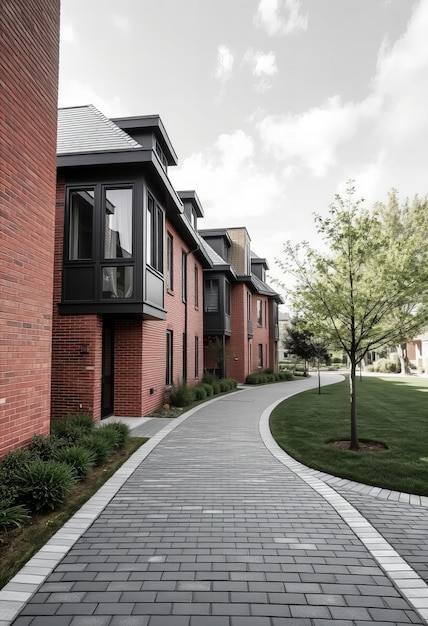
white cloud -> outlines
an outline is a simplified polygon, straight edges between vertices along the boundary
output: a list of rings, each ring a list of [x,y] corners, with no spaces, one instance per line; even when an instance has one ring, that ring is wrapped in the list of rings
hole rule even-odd
[[[176,189],[196,188],[205,210],[206,216],[222,225],[240,225],[250,216],[261,216],[270,208],[279,202],[283,194],[280,183],[271,171],[265,172],[256,165],[254,140],[240,129],[232,134],[223,134],[219,136],[214,146],[204,153],[197,153],[184,160],[179,170],[170,171],[170,176]]]
[[[265,53],[260,51],[255,51],[251,48],[249,48],[244,55],[243,62],[250,65],[253,76],[258,79],[254,86],[257,91],[263,93],[270,89],[271,85],[270,81],[271,77],[278,73],[278,70],[276,62],[275,54],[272,52]]]
[[[255,51],[250,48],[245,54],[244,61],[247,61],[252,67],[252,74],[257,77],[266,76],[272,76],[278,72],[275,55],[273,52],[264,53],[259,51]]]
[[[384,43],[379,53],[376,76],[374,80],[374,91],[384,100],[384,110],[380,125],[386,137],[401,141],[418,134],[423,130],[428,131],[427,103],[428,99],[428,2],[419,2],[409,22],[407,30],[401,38],[391,47]]]
[[[129,114],[122,102],[120,97],[116,95],[106,98],[92,86],[74,79],[75,80],[67,80],[64,84],[60,84],[59,99],[59,107],[78,106],[83,105],[92,104],[108,117],[114,117],[125,116]]]
[[[302,30],[306,32],[308,24],[308,15],[301,14],[301,0],[260,0],[254,20],[256,25],[265,28],[270,36],[277,35],[288,35]]]
[[[231,78],[232,74],[233,66],[234,62],[234,58],[231,52],[227,46],[223,45],[219,45],[217,53],[217,64],[215,70],[215,77],[223,82],[225,82]]]
[[[273,153],[277,159],[288,162],[292,165],[302,165],[310,168],[315,176],[320,177],[325,176],[331,166],[336,163],[336,151],[339,146],[350,139],[355,135],[359,121],[362,115],[371,114],[371,106],[365,101],[361,106],[350,103],[343,104],[339,96],[334,96],[328,100],[324,106],[311,109],[301,114],[287,114],[283,116],[267,116],[259,123],[258,128],[265,150]]]

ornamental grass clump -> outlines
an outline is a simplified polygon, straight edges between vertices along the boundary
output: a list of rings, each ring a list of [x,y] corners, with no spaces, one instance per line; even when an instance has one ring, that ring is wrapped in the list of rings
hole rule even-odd
[[[75,472],[77,478],[81,479],[87,476],[95,464],[96,458],[95,454],[90,450],[80,445],[75,445],[57,450],[55,457],[55,460],[71,467]]]
[[[129,438],[130,432],[129,426],[125,423],[121,422],[111,422],[100,427],[97,431],[102,433],[106,436],[111,438],[111,441],[115,443],[115,449],[122,447]]]
[[[71,414],[64,418],[56,419],[51,422],[51,435],[55,436],[72,444],[77,443],[81,437],[93,431],[95,427],[95,424],[90,414],[84,413],[77,413],[75,414]]]
[[[95,431],[86,435],[79,441],[79,444],[93,453],[95,457],[95,465],[98,466],[105,462],[109,456],[114,450],[114,446],[115,444],[112,437],[109,438],[98,430],[93,430]]]
[[[4,532],[9,530],[13,528],[18,528],[28,521],[30,517],[26,508],[22,505],[5,506],[1,500],[0,502],[0,532]]]
[[[32,513],[38,513],[50,510],[55,510],[61,506],[76,481],[76,472],[68,465],[52,460],[45,462],[38,458],[30,462],[24,464],[16,474],[15,478],[18,491],[18,498],[20,503],[27,507]]]

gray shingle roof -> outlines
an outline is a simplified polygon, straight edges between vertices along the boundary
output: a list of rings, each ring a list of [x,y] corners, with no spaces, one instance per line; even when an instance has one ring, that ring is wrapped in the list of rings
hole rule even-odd
[[[59,109],[58,116],[57,155],[77,153],[106,152],[137,149],[141,148],[140,144],[99,111],[92,105]]]

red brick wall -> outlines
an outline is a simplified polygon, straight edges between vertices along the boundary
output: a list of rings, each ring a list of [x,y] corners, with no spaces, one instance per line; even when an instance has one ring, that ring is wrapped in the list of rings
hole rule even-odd
[[[100,419],[101,411],[102,317],[95,315],[80,315],[66,316],[58,314],[58,305],[61,300],[61,289],[63,254],[63,241],[65,197],[65,181],[61,175],[57,181],[55,232],[53,325],[52,362],[52,402],[51,409],[53,418],[61,418],[68,414],[82,410],[91,413],[96,420]],[[87,354],[81,354],[81,346],[86,344],[89,350]]]
[[[232,287],[231,296],[231,336],[226,351],[226,359],[227,376],[236,379],[241,382],[245,382],[245,378],[248,373],[248,349],[249,343],[248,339],[247,318],[247,295],[248,289],[245,284],[239,283]],[[253,320],[253,329],[254,327],[254,318]]]
[[[253,341],[252,360],[251,371],[255,372],[266,369],[269,365],[271,361],[270,356],[269,325],[269,317],[268,298],[259,294],[254,294],[252,297],[252,309],[253,331]],[[258,327],[257,314],[257,300],[260,300],[262,304],[262,325]],[[261,368],[259,366],[259,344],[263,345],[263,364]]]
[[[190,387],[197,384],[203,373],[203,271],[200,263],[192,252],[187,257],[187,381]],[[167,292],[166,296],[167,320],[167,329],[173,331],[173,381],[175,385],[183,380],[183,372],[182,339],[185,328],[185,305],[182,298],[182,251],[189,252],[190,248],[186,245],[178,234],[168,223],[167,229],[174,237],[174,278],[173,291]],[[195,377],[195,336],[199,337],[199,376]],[[195,263],[198,268],[198,307],[195,306]],[[167,345],[165,339],[163,346]],[[164,380],[165,378],[165,366],[164,368]],[[164,360],[166,354],[164,349]]]
[[[0,62],[1,88],[0,141],[0,199],[1,213],[0,236],[0,289],[2,296],[0,320],[0,455],[29,442],[34,434],[48,433],[50,413],[51,335],[55,186],[59,23],[60,0],[27,0],[24,4],[13,0],[3,0],[0,15],[0,28],[2,43]]]

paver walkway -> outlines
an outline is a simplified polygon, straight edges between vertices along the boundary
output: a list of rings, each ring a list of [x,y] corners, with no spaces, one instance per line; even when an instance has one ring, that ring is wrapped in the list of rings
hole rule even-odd
[[[14,626],[263,626],[349,626],[425,624],[428,613],[428,587],[409,564],[417,561],[417,540],[427,549],[426,523],[428,510],[419,502],[412,505],[360,494],[341,485],[338,491],[286,455],[272,442],[267,426],[267,417],[273,404],[289,394],[317,384],[314,379],[250,389],[218,399],[170,423],[143,446],[99,493],[0,594],[0,626],[13,622]],[[14,622],[15,609],[26,593],[30,597]],[[406,539],[408,527],[415,533],[410,544]],[[426,565],[417,565],[421,576],[426,576]],[[325,375],[325,382],[335,382],[335,375]],[[388,537],[395,548],[386,542],[380,533]],[[33,585],[41,585],[31,597]],[[51,574],[47,572],[59,558]],[[379,532],[366,519],[371,519]]]

